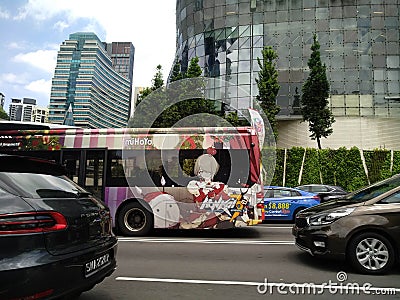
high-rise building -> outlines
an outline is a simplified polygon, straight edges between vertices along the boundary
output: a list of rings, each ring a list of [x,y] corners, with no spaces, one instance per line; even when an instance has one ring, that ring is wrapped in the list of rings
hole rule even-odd
[[[47,123],[48,123],[48,108],[34,107],[32,117],[32,122]]]
[[[5,100],[5,95],[4,94],[0,92],[0,105],[3,109],[4,108]]]
[[[36,100],[34,99],[28,98],[18,99],[12,98],[9,107],[9,112],[10,120],[13,121],[20,121],[31,122],[34,109],[36,106]]]
[[[65,124],[88,128],[112,128],[125,127],[130,116],[131,80],[114,70],[112,61],[106,50],[104,45],[94,33],[86,32],[79,32],[70,35],[68,40],[64,41],[60,46],[57,58],[57,62],[52,83],[49,111],[49,122],[59,124]]]
[[[134,65],[134,60],[135,48],[131,42],[114,42],[110,43],[104,43],[106,51],[111,58],[114,70],[123,76],[130,81],[130,107],[129,111],[131,111],[132,101],[133,103],[132,86],[133,71]]]
[[[319,1],[309,0],[223,0],[219,1],[199,0],[177,0],[176,5],[177,43],[177,56],[184,72],[191,58],[198,56],[205,76],[223,79],[228,84],[215,88],[215,98],[227,98],[236,109],[244,109],[252,105],[250,99],[259,94],[255,80],[258,76],[259,67],[256,58],[262,58],[261,52],[264,46],[272,46],[278,55],[277,66],[280,88],[276,103],[282,108],[278,116],[279,135],[278,147],[301,146],[315,146],[315,142],[310,140],[307,123],[301,122],[298,104],[302,86],[309,75],[308,62],[315,33],[320,44],[321,61],[327,66],[327,74],[330,85],[330,108],[335,116],[334,133],[327,139],[322,140],[324,147],[357,146],[364,149],[381,147],[392,148],[400,148],[400,137],[393,137],[393,130],[400,130],[400,2],[396,0],[381,1],[359,0],[346,1],[326,0]]]

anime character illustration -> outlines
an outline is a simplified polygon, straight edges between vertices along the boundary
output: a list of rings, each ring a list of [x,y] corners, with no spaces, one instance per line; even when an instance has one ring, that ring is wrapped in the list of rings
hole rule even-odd
[[[219,169],[219,165],[214,156],[217,151],[213,148],[209,148],[206,154],[203,154],[197,158],[194,168],[194,172],[199,179],[190,181],[187,187],[188,191],[193,195],[193,200],[196,205],[197,210],[192,211],[186,223],[181,223],[181,226],[190,226],[199,228],[210,228],[214,227],[221,228],[229,228],[239,225],[235,224],[237,217],[245,212],[242,197],[231,197],[228,186],[222,182],[214,181],[213,180]]]

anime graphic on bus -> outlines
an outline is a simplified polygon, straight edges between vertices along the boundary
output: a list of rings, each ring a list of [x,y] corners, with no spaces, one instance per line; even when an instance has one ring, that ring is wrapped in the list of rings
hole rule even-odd
[[[185,229],[226,228],[254,225],[262,221],[262,200],[261,157],[260,144],[256,130],[252,127],[202,127],[200,128],[168,128],[80,129],[20,130],[3,131],[0,135],[0,152],[34,156],[50,159],[65,165],[69,176],[76,182],[103,200],[110,208],[116,233],[127,236],[145,235],[155,228]]]

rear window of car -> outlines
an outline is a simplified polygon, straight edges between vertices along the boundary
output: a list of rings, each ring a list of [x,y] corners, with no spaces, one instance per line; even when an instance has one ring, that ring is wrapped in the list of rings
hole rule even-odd
[[[0,185],[3,184],[3,188],[7,189],[11,193],[24,197],[33,198],[74,198],[83,193],[87,194],[88,192],[81,188],[68,178],[65,176],[56,176],[43,174],[25,173],[0,172]]]
[[[323,186],[312,186],[311,189],[312,192],[327,192],[330,190],[327,187]]]
[[[400,186],[400,176],[396,176],[377,183],[359,191],[349,195],[343,199],[348,200],[352,202],[361,202],[365,201],[370,200],[391,190]]]

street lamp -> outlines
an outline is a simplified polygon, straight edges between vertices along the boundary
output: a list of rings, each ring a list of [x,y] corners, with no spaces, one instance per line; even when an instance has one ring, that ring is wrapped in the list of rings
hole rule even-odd
[[[250,108],[253,108],[253,14],[256,10],[257,3],[256,5],[256,0],[250,0],[250,12],[251,16],[250,31],[250,43],[251,41],[250,50],[251,50],[250,55]]]

